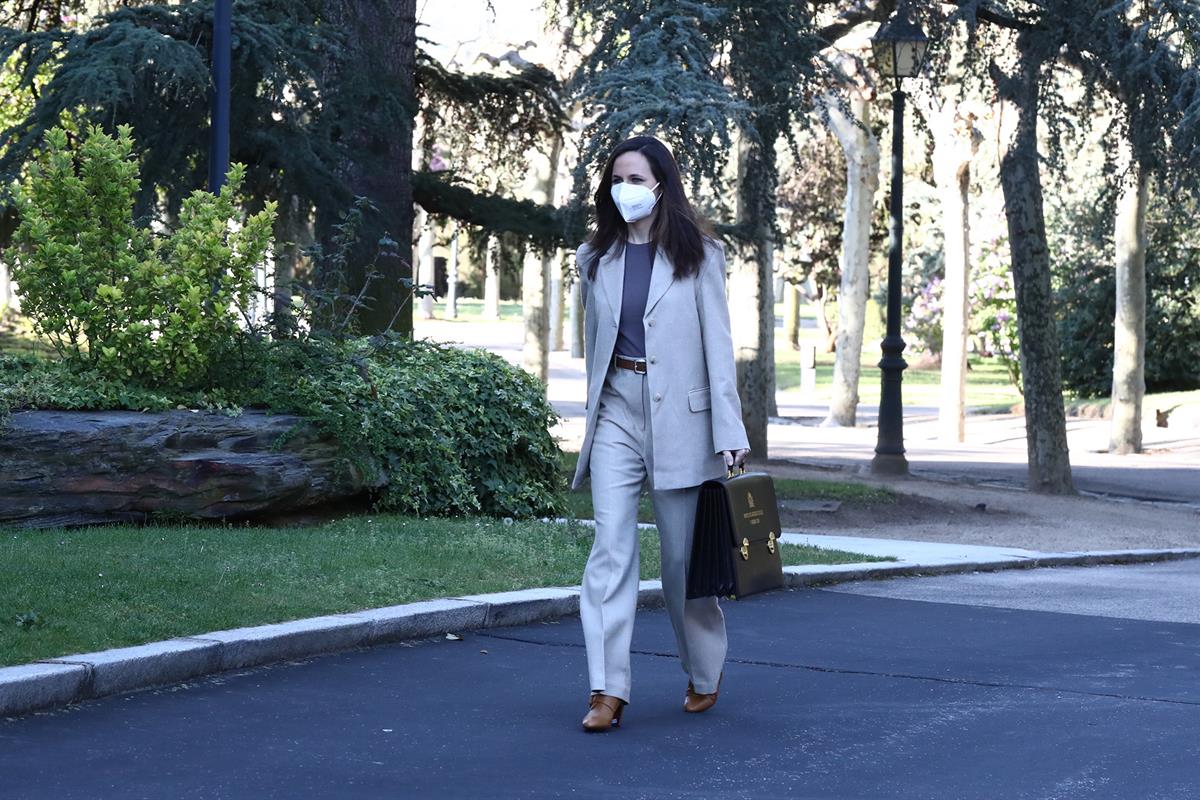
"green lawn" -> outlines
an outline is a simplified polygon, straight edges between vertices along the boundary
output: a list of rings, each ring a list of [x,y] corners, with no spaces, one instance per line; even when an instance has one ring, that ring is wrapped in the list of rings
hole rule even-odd
[[[436,598],[546,586],[578,586],[593,537],[590,526],[532,521],[505,522],[488,518],[422,519],[392,515],[358,516],[310,528],[274,528],[203,526],[119,526],[35,531],[0,529],[0,666],[199,633]],[[785,564],[836,563],[871,560],[854,554],[785,545],[782,552]],[[642,531],[641,576],[648,579],[659,576],[658,540],[654,531]]]
[[[1020,394],[1011,382],[1006,367],[996,359],[971,356],[967,378],[967,406],[980,411],[1005,411],[1022,400]],[[859,385],[860,403],[878,404],[880,391],[880,370],[877,365],[881,357],[879,343],[884,333],[874,306],[868,308]],[[903,373],[905,405],[939,406],[940,369],[919,369],[911,365]],[[781,328],[777,328],[775,345],[777,388],[781,390],[798,389],[800,385],[800,351],[792,349]],[[835,354],[818,352],[816,362],[816,391],[813,400],[824,403],[831,399],[832,380]],[[801,328],[801,341],[815,344],[819,339],[814,328]],[[811,319],[812,309],[806,304],[802,309],[802,318]],[[782,317],[783,305],[777,303],[776,314]],[[906,355],[908,361],[916,361],[910,350]],[[836,325],[836,309],[831,319]]]
[[[483,300],[475,298],[460,298],[457,302],[458,315],[454,321],[469,322],[485,321],[483,317]],[[501,321],[518,321],[522,319],[522,303],[518,301],[501,301],[500,316]],[[446,305],[444,301],[434,303],[434,317],[438,320],[446,320],[445,311]],[[419,326],[421,322],[418,318],[415,323]]]

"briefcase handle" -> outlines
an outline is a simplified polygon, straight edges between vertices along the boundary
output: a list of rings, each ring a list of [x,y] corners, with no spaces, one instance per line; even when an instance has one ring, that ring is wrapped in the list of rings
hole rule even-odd
[[[727,467],[727,478],[732,478],[736,475],[746,474],[744,463],[740,465]]]

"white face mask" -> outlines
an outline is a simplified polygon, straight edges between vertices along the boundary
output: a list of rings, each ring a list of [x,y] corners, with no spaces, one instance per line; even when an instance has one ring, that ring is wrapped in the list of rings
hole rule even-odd
[[[620,213],[627,223],[632,223],[648,216],[656,204],[658,198],[653,191],[659,184],[648,188],[642,185],[623,183],[613,184],[611,188],[611,195]]]

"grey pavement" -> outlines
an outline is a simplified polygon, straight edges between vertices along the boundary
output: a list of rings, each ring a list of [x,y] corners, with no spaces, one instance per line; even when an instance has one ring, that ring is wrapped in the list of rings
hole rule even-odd
[[[282,665],[233,671],[172,688],[115,697],[0,723],[0,785],[6,798],[611,798],[1045,798],[1194,799],[1200,780],[1200,628],[1190,610],[1200,607],[1200,561],[1131,567],[1096,567],[915,579],[779,592],[726,604],[731,654],[717,707],[701,716],[681,712],[684,683],[665,611],[640,612],[634,638],[634,695],[621,729],[600,736],[581,733],[586,671],[578,618],[323,656]],[[1178,602],[1162,604],[1153,620],[1142,619],[1137,601],[1155,581]]]
[[[916,579],[902,578],[887,581],[853,582],[830,588],[835,591],[878,597],[928,602],[1047,611],[1140,620],[1200,624],[1200,569],[1195,561],[1165,563],[1026,571],[991,572],[986,574],[952,575]],[[1192,665],[1195,677],[1200,678],[1199,662]]]

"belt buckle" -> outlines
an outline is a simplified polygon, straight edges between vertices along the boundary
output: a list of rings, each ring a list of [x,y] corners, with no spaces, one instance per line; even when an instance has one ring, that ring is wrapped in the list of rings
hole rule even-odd
[[[643,375],[647,374],[647,362],[644,360],[639,361],[635,360],[633,370],[637,374]]]

